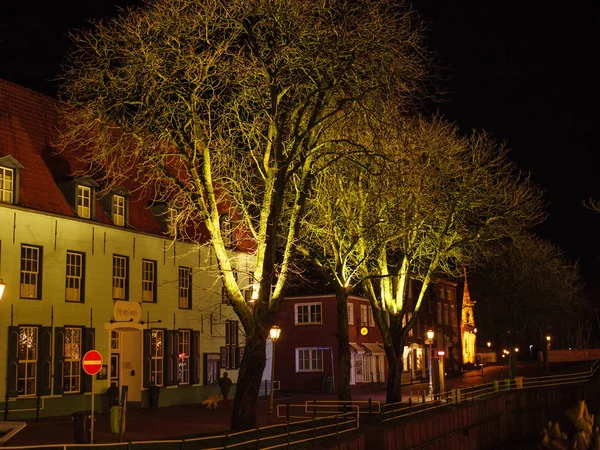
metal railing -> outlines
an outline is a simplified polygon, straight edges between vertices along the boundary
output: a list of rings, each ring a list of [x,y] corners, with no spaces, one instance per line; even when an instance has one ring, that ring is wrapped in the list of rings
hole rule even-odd
[[[62,450],[87,448],[114,450],[207,450],[245,449],[249,448],[266,450],[281,448],[287,448],[309,442],[331,438],[339,439],[344,434],[357,431],[359,427],[359,414],[358,407],[349,407],[347,411],[320,417],[313,416],[307,419],[305,415],[302,420],[267,426],[245,431],[176,440],[159,440],[118,443],[90,444],[73,444],[22,446],[15,447],[7,446],[1,448],[8,450],[45,449]],[[293,407],[304,410],[305,404],[298,405],[277,405]],[[278,407],[278,417],[284,417],[279,415],[280,409]]]

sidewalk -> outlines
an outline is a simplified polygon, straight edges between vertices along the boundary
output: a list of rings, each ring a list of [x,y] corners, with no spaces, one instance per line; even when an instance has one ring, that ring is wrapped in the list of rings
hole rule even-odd
[[[229,430],[231,415],[231,409],[220,408],[216,410],[209,410],[199,403],[158,408],[157,410],[141,409],[128,410],[126,416],[126,429],[123,442],[133,441],[156,440],[225,432]],[[29,421],[26,427],[8,441],[4,446],[33,446],[47,444],[63,444],[74,443],[73,421],[71,416],[41,420],[37,423]],[[470,371],[461,376],[446,379],[446,390],[459,387],[467,387],[507,378],[507,366],[492,366],[484,369],[483,373],[479,370]],[[313,400],[337,400],[337,393],[300,393],[284,394],[275,400],[275,408],[279,405],[302,405]],[[369,399],[384,404],[386,393],[384,383],[379,386],[375,383],[353,388],[353,400],[367,403]],[[106,443],[119,442],[119,436],[110,432],[110,418],[108,413],[96,414],[94,443]],[[402,386],[403,401],[408,401],[409,395],[413,402],[419,402],[423,399],[420,392],[428,389],[428,383],[415,383]],[[257,426],[262,427],[268,425],[268,416],[269,400],[260,397],[257,407]],[[536,367],[522,366],[519,375],[534,376],[540,370]],[[281,406],[278,411],[281,417],[277,417],[277,408],[274,419],[274,423],[285,423],[285,406]],[[292,416],[304,414],[304,408],[291,406],[290,410]]]

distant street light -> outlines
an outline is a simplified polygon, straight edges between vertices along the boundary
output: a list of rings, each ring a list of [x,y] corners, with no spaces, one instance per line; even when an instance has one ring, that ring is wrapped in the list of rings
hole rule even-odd
[[[426,334],[429,342],[429,387],[430,395],[433,395],[433,377],[432,356],[432,347],[434,336],[435,334],[433,330],[428,330]]]
[[[532,351],[532,349],[533,345],[531,345],[533,344],[529,345],[530,355],[530,360],[533,360]]]
[[[487,343],[487,347],[490,348],[491,348],[492,343],[489,341]]]
[[[268,423],[270,426],[273,422],[274,398],[274,380],[275,358],[275,351],[276,343],[280,336],[281,332],[281,328],[275,325],[270,329],[270,337],[272,341],[272,356],[271,379],[270,388],[271,386],[270,395],[270,399],[268,417]]]

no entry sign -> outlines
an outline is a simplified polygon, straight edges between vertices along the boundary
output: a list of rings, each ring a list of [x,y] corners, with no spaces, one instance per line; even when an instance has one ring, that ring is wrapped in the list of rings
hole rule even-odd
[[[83,368],[85,372],[89,375],[96,375],[101,369],[103,362],[101,354],[95,350],[89,350],[84,356],[82,362]]]

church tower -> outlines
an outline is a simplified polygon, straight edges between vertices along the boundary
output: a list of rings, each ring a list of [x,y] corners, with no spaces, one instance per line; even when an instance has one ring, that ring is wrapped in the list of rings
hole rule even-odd
[[[472,363],[470,364],[475,364],[476,360],[476,333],[477,329],[475,325],[474,314],[474,306],[476,302],[471,299],[467,280],[466,267],[464,270],[464,285],[461,312],[461,336],[462,346],[463,364]]]

